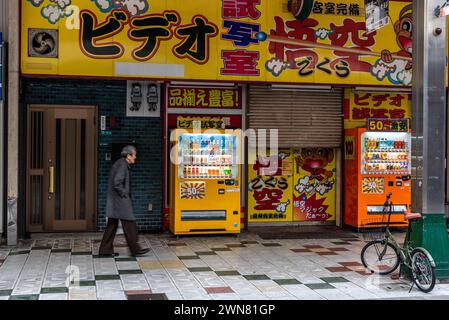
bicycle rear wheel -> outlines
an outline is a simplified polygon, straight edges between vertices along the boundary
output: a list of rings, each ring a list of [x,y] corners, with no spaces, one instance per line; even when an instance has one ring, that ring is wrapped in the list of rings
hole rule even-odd
[[[433,290],[436,281],[435,268],[432,264],[431,260],[426,252],[419,248],[415,248],[412,252],[411,256],[412,266],[413,279],[418,288],[423,292],[427,293]]]
[[[388,274],[394,271],[399,265],[400,259],[398,254],[394,246],[385,240],[377,240],[367,243],[361,252],[361,260],[364,266],[373,273],[384,275]]]

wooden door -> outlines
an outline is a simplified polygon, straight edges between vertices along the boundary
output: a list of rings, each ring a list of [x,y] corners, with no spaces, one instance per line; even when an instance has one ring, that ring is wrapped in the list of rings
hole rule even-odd
[[[80,231],[95,231],[95,225],[97,202],[97,137],[96,108],[92,106],[53,106],[33,105],[28,108],[27,155],[27,228],[29,232]]]

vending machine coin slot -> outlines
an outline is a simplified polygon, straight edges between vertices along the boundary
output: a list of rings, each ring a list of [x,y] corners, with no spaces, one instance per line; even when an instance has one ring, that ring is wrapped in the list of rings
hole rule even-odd
[[[238,215],[240,213],[237,211],[233,211],[233,215]]]
[[[393,181],[389,181],[388,184],[389,187],[393,187],[394,186],[394,182]]]
[[[224,182],[226,181],[219,180],[217,183],[221,185],[226,183]]]

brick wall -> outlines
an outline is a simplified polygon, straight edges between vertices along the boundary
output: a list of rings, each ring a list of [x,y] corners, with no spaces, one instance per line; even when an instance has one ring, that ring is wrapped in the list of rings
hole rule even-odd
[[[162,151],[162,118],[146,118],[126,117],[125,103],[126,99],[126,81],[92,80],[58,79],[22,79],[22,100],[23,112],[28,104],[51,104],[94,105],[98,106],[98,116],[107,115],[107,129],[112,131],[112,136],[99,135],[98,144],[98,206],[97,227],[101,232],[105,227],[105,213],[107,182],[109,172],[113,162],[105,160],[105,153],[112,153],[112,142],[127,142],[134,139],[138,146],[138,158],[133,170],[132,188],[134,213],[136,217],[136,222],[140,231],[161,231],[162,219]],[[116,119],[116,125],[113,129],[109,128],[109,117],[112,113]],[[148,212],[148,203],[153,203],[153,211]]]

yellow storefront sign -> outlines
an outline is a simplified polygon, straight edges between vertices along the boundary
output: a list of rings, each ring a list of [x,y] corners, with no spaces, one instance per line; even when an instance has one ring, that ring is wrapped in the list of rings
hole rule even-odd
[[[316,1],[311,16],[302,22],[298,21],[285,9],[286,1],[204,0],[186,1],[176,0],[165,1],[155,0],[22,0],[22,36],[21,71],[28,75],[48,75],[97,77],[208,80],[231,81],[374,85],[411,85],[411,49],[412,45],[411,34],[411,3],[399,1],[390,1],[391,23],[378,31],[365,34],[364,0],[328,1]]]
[[[407,93],[393,92],[355,92],[350,89],[345,90],[344,110],[345,118],[344,123],[345,129],[360,127],[366,127],[368,118],[385,119],[403,119],[412,117],[412,99],[411,94]]]

